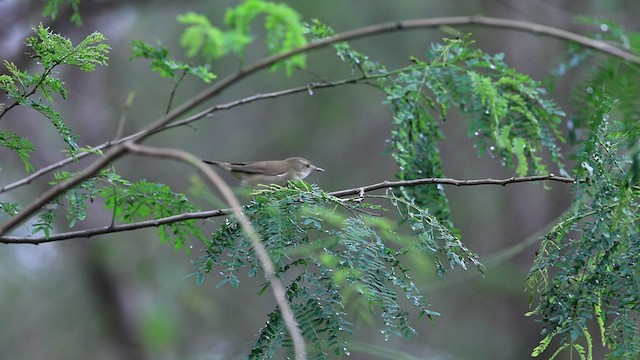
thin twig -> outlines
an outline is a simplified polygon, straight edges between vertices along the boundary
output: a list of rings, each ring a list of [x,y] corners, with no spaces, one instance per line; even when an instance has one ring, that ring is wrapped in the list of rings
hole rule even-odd
[[[186,76],[188,72],[186,68],[182,73],[180,77],[176,80],[171,92],[169,98],[165,112],[165,115],[169,113],[172,107],[174,98],[178,88]]]
[[[409,186],[413,186],[429,184],[436,184],[462,186],[493,185],[505,186],[510,184],[528,182],[551,181],[556,181],[566,183],[576,183],[575,179],[568,177],[561,177],[553,174],[545,175],[521,177],[514,177],[503,179],[467,179],[463,180],[448,178],[424,178],[412,180],[396,181],[385,181],[370,185],[361,187],[331,192],[329,194],[337,197],[341,197],[353,195],[360,195],[370,191],[381,189]]]
[[[114,139],[114,143],[115,142],[122,138],[127,117],[128,112],[134,100],[135,96],[135,92],[131,91],[128,95],[123,107],[118,125]]]
[[[139,145],[128,141],[124,146],[131,152],[149,156],[170,158],[182,161],[198,169],[221,194],[224,199],[231,207],[232,211],[245,234],[249,239],[264,271],[282,315],[285,325],[292,339],[296,360],[306,360],[306,353],[304,339],[296,322],[294,314],[287,300],[285,288],[276,275],[274,266],[267,251],[255,229],[241,209],[239,201],[225,181],[211,168],[194,155],[183,150],[151,147]]]
[[[232,214],[232,209],[218,209],[205,211],[188,213],[151,220],[121,225],[117,225],[63,233],[52,235],[47,238],[43,236],[35,237],[0,236],[0,243],[11,244],[38,244],[75,238],[88,238],[93,236],[150,227],[154,227],[186,220],[210,218]],[[354,195],[364,196],[365,193],[380,189],[415,186],[434,184],[465,186],[490,185],[498,185],[505,186],[509,184],[530,182],[549,181],[556,181],[566,183],[575,183],[576,179],[548,175],[546,176],[536,176],[502,179],[479,179],[459,180],[447,178],[429,178],[404,181],[386,181],[367,186],[330,192],[328,194],[338,197]]]

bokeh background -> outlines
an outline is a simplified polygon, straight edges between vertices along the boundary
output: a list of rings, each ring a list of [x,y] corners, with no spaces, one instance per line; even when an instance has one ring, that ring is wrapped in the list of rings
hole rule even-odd
[[[268,295],[258,296],[259,283],[244,278],[239,289],[214,288],[219,279],[212,273],[202,286],[196,286],[190,261],[201,254],[197,243],[188,254],[158,242],[155,228],[41,245],[0,246],[0,359],[234,359],[245,354],[274,304]],[[535,252],[537,236],[567,208],[571,194],[568,185],[521,184],[504,187],[447,188],[453,216],[466,244],[488,265],[485,277],[453,270],[446,283],[426,273],[416,279],[434,309],[442,314],[433,325],[424,319],[413,321],[420,335],[405,340],[393,337],[386,343],[377,326],[356,318],[351,359],[382,359],[382,349],[401,351],[421,359],[526,359],[540,339],[541,324],[523,315],[529,310],[524,281]],[[394,179],[395,165],[385,151],[392,115],[381,102],[384,95],[367,86],[353,85],[252,103],[152,137],[147,143],[184,149],[208,159],[238,161],[304,156],[328,171],[308,178],[329,191]],[[39,22],[77,42],[95,30],[105,34],[112,49],[109,66],[88,74],[61,68],[59,73],[69,90],[69,99],[56,104],[69,124],[80,136],[81,145],[97,145],[114,138],[125,99],[132,90],[137,95],[128,115],[125,134],[138,130],[163,114],[173,83],[150,73],[144,60],[129,61],[131,40],[160,41],[180,59],[179,37],[184,27],[175,21],[177,15],[192,10],[208,15],[213,23],[222,25],[223,11],[237,1],[81,1],[82,27],[70,24],[68,8],[55,20],[41,18],[42,1],[0,1],[0,56],[24,69],[39,70],[25,54],[24,39]],[[636,0],[529,0],[413,0],[291,1],[284,1],[300,12],[306,21],[316,17],[339,32],[390,20],[463,15],[481,15],[531,21],[583,33],[586,28],[573,22],[576,14],[607,18],[637,31],[640,8]],[[545,78],[566,56],[566,43],[528,33],[478,27],[461,27],[472,34],[478,46],[489,53],[504,52],[507,63],[537,80]],[[514,175],[489,156],[478,158],[468,138],[465,121],[453,112],[441,127],[447,139],[441,143],[446,175],[456,178],[508,177]],[[330,48],[308,55],[308,70],[287,78],[282,74],[259,73],[236,85],[206,105],[309,83],[318,77],[350,77],[350,69],[338,61]],[[430,44],[447,35],[433,29],[397,32],[351,42],[355,48],[391,68],[406,65],[411,55],[422,56]],[[63,158],[63,144],[46,120],[28,110],[18,110],[2,121],[0,129],[31,137],[39,150],[32,157],[37,169]],[[189,193],[192,169],[178,163],[129,156],[115,163],[116,170],[131,180],[146,179],[171,185],[175,191]],[[570,113],[570,92],[588,72],[587,66],[561,77],[552,95]],[[23,166],[9,152],[0,152],[4,170],[0,174],[0,185],[24,177]],[[48,179],[41,179],[30,185],[0,196],[26,203],[47,187]],[[206,86],[190,79],[177,91],[175,103],[179,104]],[[111,218],[96,206],[87,222],[75,226],[79,229],[107,225]],[[215,62],[212,70],[222,77],[238,68],[238,60],[230,57]],[[248,53],[248,63],[265,55],[259,40]],[[213,231],[216,221],[203,222]],[[16,234],[31,232],[25,225]],[[202,201],[203,209],[215,206]],[[62,218],[58,230],[66,230]]]

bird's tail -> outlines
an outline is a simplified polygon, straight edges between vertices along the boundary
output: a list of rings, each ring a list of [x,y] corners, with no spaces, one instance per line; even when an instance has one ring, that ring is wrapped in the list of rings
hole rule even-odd
[[[209,164],[214,165],[224,170],[229,171],[230,171],[230,167],[228,163],[224,162],[215,161],[211,160],[202,159],[203,162]]]

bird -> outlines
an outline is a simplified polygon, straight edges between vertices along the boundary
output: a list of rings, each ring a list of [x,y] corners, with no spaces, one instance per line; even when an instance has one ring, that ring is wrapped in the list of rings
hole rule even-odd
[[[312,164],[309,160],[301,157],[291,157],[284,160],[275,160],[248,162],[224,162],[208,160],[201,160],[206,163],[214,165],[229,172],[240,179],[243,186],[268,185],[273,184],[284,185],[289,181],[294,181],[306,178],[311,172],[316,171],[324,172],[325,170]]]

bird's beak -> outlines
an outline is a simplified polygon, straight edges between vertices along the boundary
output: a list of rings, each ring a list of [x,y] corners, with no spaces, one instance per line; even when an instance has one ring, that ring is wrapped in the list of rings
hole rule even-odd
[[[326,171],[322,168],[318,167],[314,165],[312,165],[312,166],[314,170],[323,172]]]

